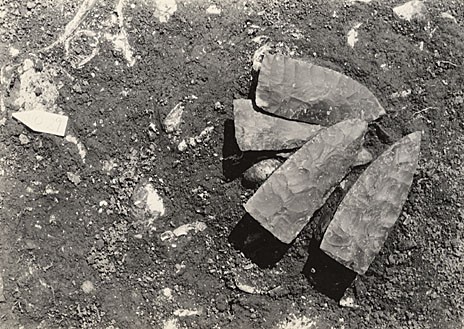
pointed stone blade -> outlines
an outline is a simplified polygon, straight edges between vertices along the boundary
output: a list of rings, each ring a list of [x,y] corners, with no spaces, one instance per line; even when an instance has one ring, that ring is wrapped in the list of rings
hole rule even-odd
[[[13,113],[11,116],[21,122],[34,131],[39,132],[52,134],[60,136],[64,136],[67,127],[68,117],[66,116],[38,110],[31,111],[26,111]]]
[[[362,144],[364,134],[367,129],[367,123],[357,119],[352,119],[341,122],[331,127],[322,129],[311,139],[282,164],[263,184],[244,206],[247,212],[265,228],[284,243],[289,243],[296,238],[299,233],[310,220],[314,212],[322,206],[334,188],[350,170],[356,160]]]
[[[360,274],[365,273],[385,242],[389,231],[396,221],[407,198],[419,157],[421,136],[420,132],[415,132],[405,137],[393,145],[381,155],[366,169],[343,199],[325,233],[320,247],[325,253],[346,267]]]
[[[266,111],[281,117],[325,126],[329,126],[346,119],[358,118],[369,122],[386,113],[375,96],[364,86],[351,78],[333,70],[299,60],[295,60],[281,55],[275,55],[265,54],[259,75],[256,93],[256,105]]]
[[[234,114],[235,136],[240,149],[244,151],[280,150],[298,148],[311,138],[322,128],[321,126],[287,120],[264,114],[254,110],[251,100],[241,99],[233,100],[234,108]]]

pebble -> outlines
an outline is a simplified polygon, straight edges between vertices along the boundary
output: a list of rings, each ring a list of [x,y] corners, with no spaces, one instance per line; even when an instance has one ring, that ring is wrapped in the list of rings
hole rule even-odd
[[[215,302],[215,305],[218,310],[218,311],[223,312],[227,311],[229,308],[229,304],[226,296],[221,294],[222,295],[218,295]]]
[[[31,10],[36,7],[36,3],[32,1],[28,1],[27,4],[27,9],[30,10]]]
[[[187,150],[188,146],[184,138],[178,145],[177,148],[179,152],[183,152]]]
[[[70,181],[76,185],[78,185],[81,181],[81,180],[80,176],[71,172],[67,172],[67,176],[69,180]]]
[[[84,293],[88,294],[94,291],[95,289],[95,288],[92,282],[88,280],[87,280],[82,283],[81,288],[84,292]]]
[[[246,184],[255,186],[263,183],[281,164],[280,160],[274,159],[266,159],[254,165],[247,170],[245,172],[243,176],[244,182]]]
[[[426,10],[426,8],[423,2],[419,0],[413,0],[393,8],[394,13],[400,18],[409,21],[413,19],[420,19],[424,17],[424,14]]]
[[[179,134],[180,132],[180,126],[182,122],[182,117],[184,109],[184,107],[182,103],[178,103],[169,113],[166,117],[163,122],[163,128],[167,134],[168,133]]]
[[[19,140],[21,144],[22,145],[26,145],[30,142],[29,138],[25,135],[24,134],[20,134],[19,136]]]

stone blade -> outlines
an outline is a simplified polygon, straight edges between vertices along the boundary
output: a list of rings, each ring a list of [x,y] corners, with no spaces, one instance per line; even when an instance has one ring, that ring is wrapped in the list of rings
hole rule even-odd
[[[289,243],[296,238],[299,233],[310,220],[314,212],[322,206],[334,188],[350,170],[356,160],[362,144],[364,134],[367,129],[367,123],[357,119],[352,119],[341,122],[331,127],[322,129],[311,139],[297,151],[267,179],[245,205],[246,211],[265,228],[281,241],[285,243]]]
[[[405,137],[393,145],[375,160],[362,174],[343,199],[325,233],[320,247],[325,253],[345,266],[360,274],[365,273],[385,242],[389,231],[396,221],[407,198],[419,157],[421,135],[419,131]]]
[[[254,110],[251,100],[243,99],[238,99],[233,101],[234,107],[234,114],[235,136],[240,149],[244,151],[280,150],[298,148],[315,135],[321,128],[321,126],[287,120],[264,114]]]
[[[286,118],[325,126],[329,126],[346,119],[358,118],[369,122],[386,113],[376,97],[364,86],[351,78],[333,70],[299,60],[295,60],[281,55],[275,55],[265,54],[259,75],[256,93],[256,105],[265,111]]]

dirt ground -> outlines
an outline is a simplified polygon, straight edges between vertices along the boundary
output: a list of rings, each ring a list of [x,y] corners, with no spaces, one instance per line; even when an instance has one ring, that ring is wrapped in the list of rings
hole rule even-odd
[[[425,1],[426,13],[410,22],[395,15],[392,9],[402,1],[243,1],[169,1],[163,10],[160,0],[97,0],[74,29],[64,27],[78,15],[82,1],[58,0],[2,1],[0,9],[1,32],[0,188],[0,328],[172,328],[464,328],[464,211],[462,202],[464,193],[463,153],[464,149],[464,4],[460,1]],[[249,96],[254,51],[265,45],[271,50],[335,69],[370,87],[388,113],[371,126],[366,141],[375,153],[412,131],[423,131],[420,163],[406,205],[379,256],[365,275],[358,276],[348,293],[353,297],[353,304],[344,306],[314,289],[302,271],[308,258],[309,241],[317,229],[312,222],[275,265],[262,269],[229,242],[231,233],[245,213],[242,205],[255,191],[242,185],[239,169],[233,169],[243,155],[233,154],[227,145],[233,112],[232,100]],[[65,137],[33,132],[11,117],[13,112],[41,108],[70,117]],[[133,190],[150,181],[163,200],[166,212],[151,222],[133,212]],[[166,135],[160,123],[180,101],[185,107],[179,136]],[[201,223],[207,226],[177,237],[164,233],[187,223]],[[352,48],[347,40],[351,30],[357,31],[357,41]],[[181,152],[177,147],[180,140],[194,141]]]

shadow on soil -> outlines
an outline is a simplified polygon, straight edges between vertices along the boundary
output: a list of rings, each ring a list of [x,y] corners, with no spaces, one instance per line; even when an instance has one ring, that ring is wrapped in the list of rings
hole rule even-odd
[[[350,287],[356,276],[357,273],[345,267],[327,255],[319,248],[320,242],[313,238],[309,246],[309,255],[308,260],[303,269],[303,273],[317,290],[331,298],[332,298],[338,301],[342,298],[347,288]]]
[[[245,256],[251,260],[261,268],[266,268],[274,266],[284,255],[292,244],[286,244],[277,239],[268,231],[264,228],[254,219],[249,214],[245,214],[233,230],[229,236],[229,240],[233,245],[236,248],[243,252]]]

